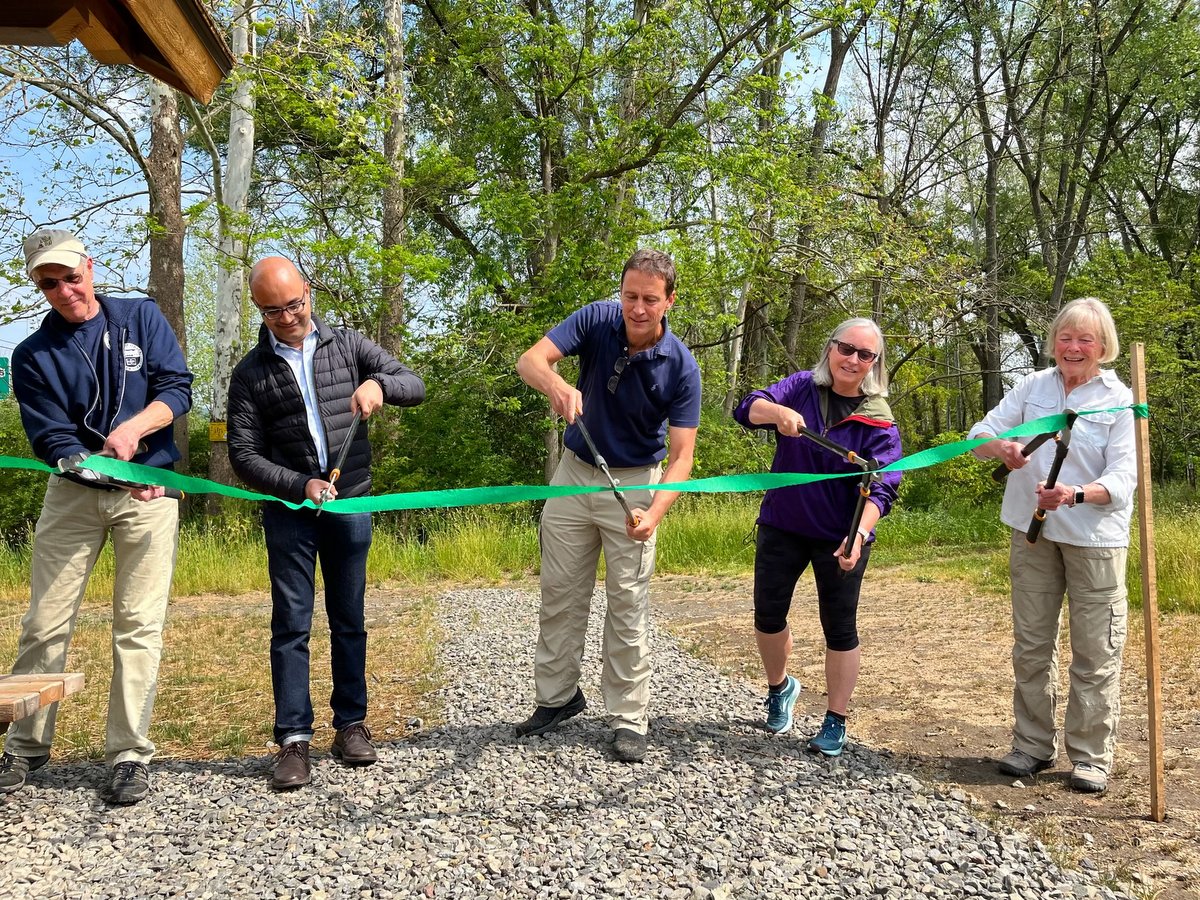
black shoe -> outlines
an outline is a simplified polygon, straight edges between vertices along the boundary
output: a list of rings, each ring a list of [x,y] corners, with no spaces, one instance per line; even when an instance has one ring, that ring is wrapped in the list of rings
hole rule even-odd
[[[614,733],[613,750],[617,759],[628,762],[639,762],[643,760],[647,750],[647,736],[626,728],[617,728]]]
[[[29,773],[44,766],[50,759],[48,754],[31,757],[18,756],[5,752],[0,758],[0,794],[17,791],[25,785]]]
[[[586,701],[581,689],[577,688],[575,694],[567,704],[559,707],[538,706],[531,717],[515,726],[515,732],[517,737],[540,735],[550,731],[557,727],[566,720],[580,713],[586,709]]]
[[[146,798],[150,790],[149,770],[145,764],[134,761],[119,762],[114,766],[106,798],[109,803],[120,805],[128,805],[136,803]]]
[[[271,779],[271,786],[278,790],[288,790],[311,783],[311,765],[309,749],[309,741],[299,740],[284,744],[277,756]]]

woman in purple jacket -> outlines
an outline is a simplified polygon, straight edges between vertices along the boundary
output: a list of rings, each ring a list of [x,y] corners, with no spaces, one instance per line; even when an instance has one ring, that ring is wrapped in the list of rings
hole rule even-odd
[[[798,578],[810,563],[813,568],[821,623],[826,643],[825,667],[828,710],[819,732],[809,742],[809,748],[829,756],[839,756],[845,747],[848,704],[859,673],[860,653],[856,617],[859,594],[877,521],[889,512],[897,496],[900,473],[888,473],[872,483],[857,531],[848,534],[858,498],[859,478],[843,477],[766,491],[758,519],[754,595],[756,640],[768,682],[767,729],[778,734],[789,731],[801,683],[786,673],[793,642],[786,619]],[[814,370],[797,372],[765,390],[754,391],[741,401],[733,417],[748,428],[774,428],[777,444],[771,472],[819,473],[862,472],[858,467],[800,434],[804,427],[883,466],[901,457],[900,436],[886,400],[887,384],[883,335],[874,321],[857,317],[837,325]]]

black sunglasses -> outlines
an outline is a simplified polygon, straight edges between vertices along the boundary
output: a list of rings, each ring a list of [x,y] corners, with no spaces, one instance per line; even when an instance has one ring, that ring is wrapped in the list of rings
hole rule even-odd
[[[851,344],[837,340],[830,341],[835,345],[839,353],[844,356],[849,356],[856,354],[861,362],[871,363],[878,357],[878,353],[862,348],[858,348]]]
[[[626,367],[629,361],[627,357],[622,356],[615,361],[614,368],[614,373],[609,379],[607,383],[607,390],[611,393],[615,394],[618,385],[622,374]]]
[[[74,286],[80,284],[84,277],[84,273],[76,272],[61,278],[54,278],[48,277],[37,280],[35,283],[38,288],[44,292],[48,292],[54,290],[61,283]]]

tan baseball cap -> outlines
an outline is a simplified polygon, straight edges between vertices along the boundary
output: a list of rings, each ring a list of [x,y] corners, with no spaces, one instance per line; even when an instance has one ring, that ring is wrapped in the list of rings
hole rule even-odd
[[[43,265],[62,265],[73,269],[79,266],[82,259],[86,259],[88,254],[85,248],[72,232],[62,229],[44,228],[37,231],[26,238],[23,244],[27,273],[32,277],[33,270]]]

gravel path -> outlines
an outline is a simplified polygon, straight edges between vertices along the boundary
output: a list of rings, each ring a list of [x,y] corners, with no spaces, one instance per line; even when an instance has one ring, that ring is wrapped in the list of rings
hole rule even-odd
[[[657,633],[650,750],[644,764],[630,765],[611,760],[598,687],[601,598],[594,606],[583,687],[593,707],[548,737],[515,740],[510,725],[530,712],[537,595],[509,590],[462,590],[444,596],[441,606],[447,639],[441,650],[448,724],[383,748],[378,765],[350,771],[320,756],[310,789],[279,795],[266,787],[267,757],[214,763],[158,761],[152,800],[129,809],[110,809],[95,797],[105,771],[96,765],[56,765],[39,772],[29,787],[0,801],[0,841],[7,862],[0,897],[139,897],[530,897],[731,898],[976,897],[1018,900],[1124,896],[1080,873],[1059,870],[1039,843],[1019,834],[997,833],[974,817],[962,799],[939,795],[853,742],[841,760],[829,762],[803,751],[803,740],[819,723],[799,717],[794,733],[777,738],[760,729],[761,699],[751,686],[731,682]]]

